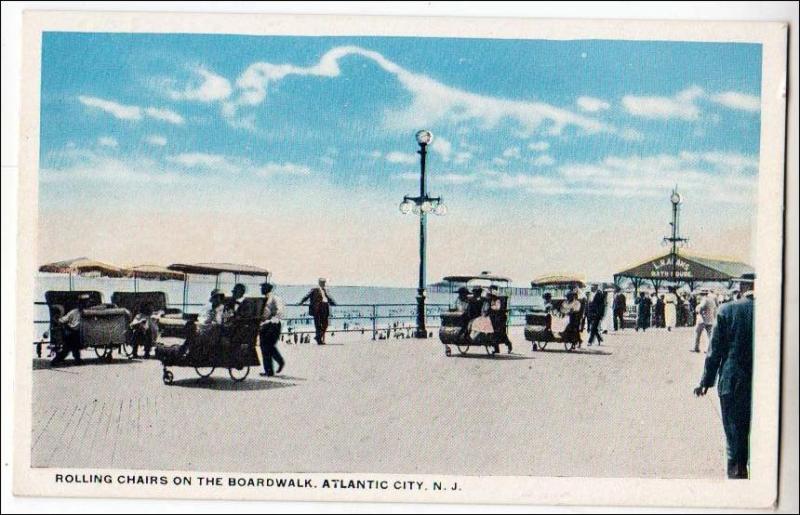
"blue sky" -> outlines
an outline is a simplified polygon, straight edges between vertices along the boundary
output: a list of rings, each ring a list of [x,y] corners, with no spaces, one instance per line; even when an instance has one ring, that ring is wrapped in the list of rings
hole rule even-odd
[[[659,241],[667,229],[670,189],[677,183],[685,198],[683,227],[694,242],[692,251],[751,260],[759,150],[761,46],[746,44],[610,41],[562,41],[414,38],[45,33],[42,60],[40,184],[40,261],[86,255],[123,264],[224,260],[266,265],[284,282],[304,282],[324,272],[344,283],[415,284],[416,224],[396,209],[403,195],[418,188],[415,130],[428,127],[435,135],[429,158],[430,191],[444,196],[450,213],[430,220],[431,281],[445,274],[489,269],[511,275],[517,283],[555,271],[572,271],[603,279],[621,267],[661,251]],[[78,236],[60,230],[65,223],[78,228]]]

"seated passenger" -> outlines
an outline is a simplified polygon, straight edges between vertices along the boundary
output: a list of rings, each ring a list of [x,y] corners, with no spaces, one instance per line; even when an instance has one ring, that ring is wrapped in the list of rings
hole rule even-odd
[[[577,300],[577,296],[575,292],[570,292],[566,294],[566,299],[562,305],[560,311],[562,315],[568,317],[568,323],[566,329],[559,334],[564,340],[572,342],[573,350],[578,342],[582,310],[581,303]]]
[[[490,308],[490,301],[488,292],[480,294],[478,299],[473,298],[471,306],[471,315],[479,308],[479,315],[472,319],[469,324],[469,335],[471,340],[476,342],[479,340],[494,340],[494,329],[490,316],[489,318]]]
[[[227,324],[238,315],[239,309],[242,303],[242,299],[246,292],[246,288],[244,284],[238,283],[233,287],[231,297],[226,300],[224,304],[223,316],[223,323]]]
[[[223,306],[224,295],[219,289],[213,289],[209,299],[210,305],[206,311],[198,319],[198,323],[192,322],[187,323],[187,334],[186,339],[180,347],[181,354],[186,354],[195,349],[213,342],[218,334],[215,330],[221,326],[223,321]]]
[[[461,313],[461,315],[459,323],[461,328],[458,335],[459,338],[465,337],[467,332],[468,323],[469,323],[470,306],[471,298],[470,300],[469,290],[463,286],[458,289],[458,296],[455,307],[455,311]]]

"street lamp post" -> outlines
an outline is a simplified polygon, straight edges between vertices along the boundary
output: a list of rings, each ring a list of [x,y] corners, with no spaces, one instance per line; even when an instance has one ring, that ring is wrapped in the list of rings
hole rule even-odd
[[[420,149],[420,193],[418,197],[404,196],[403,201],[400,205],[400,211],[404,214],[414,213],[419,216],[420,222],[419,259],[419,277],[417,293],[417,327],[414,337],[421,338],[427,338],[425,301],[426,297],[426,253],[427,231],[427,213],[432,213],[440,216],[446,214],[446,209],[442,197],[430,197],[427,193],[426,161],[427,147],[433,140],[432,132],[426,130],[421,130],[416,133],[416,139]]]
[[[671,243],[671,255],[672,267],[671,274],[672,282],[676,283],[677,250],[678,246],[682,246],[689,240],[680,236],[679,221],[679,209],[683,199],[675,187],[670,197],[672,208],[671,237],[664,237],[664,243]]]

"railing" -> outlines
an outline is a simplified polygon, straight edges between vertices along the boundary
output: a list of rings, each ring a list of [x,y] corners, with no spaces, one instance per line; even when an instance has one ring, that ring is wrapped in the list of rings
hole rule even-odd
[[[329,333],[353,333],[370,334],[373,340],[410,337],[412,332],[416,329],[416,303],[387,303],[385,304],[338,304],[331,307]],[[307,313],[308,305],[294,304],[286,304],[287,312],[284,318],[283,335],[292,338],[302,338],[314,334],[313,317]],[[426,325],[430,331],[439,328],[439,316],[451,307],[447,304],[426,304]],[[533,308],[529,306],[508,306],[508,326],[524,326],[524,316]],[[189,303],[184,306],[194,308],[202,308],[207,304]],[[34,320],[34,324],[49,325],[50,320]],[[184,303],[168,303],[166,307],[183,307]],[[34,302],[35,305],[46,306],[46,302]]]

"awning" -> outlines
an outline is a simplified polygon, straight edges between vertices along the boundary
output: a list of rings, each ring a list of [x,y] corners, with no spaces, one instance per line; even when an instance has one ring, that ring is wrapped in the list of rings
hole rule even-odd
[[[674,255],[670,252],[638,264],[615,274],[615,278],[645,279],[659,281],[670,281],[674,279],[678,282],[715,282],[736,280],[745,274],[754,272],[753,267],[745,263],[733,260],[695,256],[679,252]],[[674,262],[674,275],[673,272],[673,260]]]
[[[170,265],[166,268],[173,271],[177,271],[189,274],[210,275],[218,275],[224,273],[240,275],[269,277],[269,271],[262,268],[250,265],[245,265],[226,263],[207,263],[185,264],[178,263]]]
[[[185,275],[183,272],[177,271],[158,265],[139,265],[132,267],[124,268],[123,270],[126,276],[138,279],[159,280],[182,280]]]
[[[482,272],[481,274],[475,275],[457,275],[444,277],[442,281],[453,283],[466,283],[475,280],[484,280],[492,282],[503,282],[507,283],[511,280],[505,277],[499,276],[486,272]]]
[[[582,288],[585,286],[585,280],[583,276],[575,275],[550,275],[548,276],[542,276],[531,281],[531,286],[534,288],[543,288],[547,287],[562,288],[573,288],[577,287]]]
[[[50,263],[43,265],[39,268],[39,272],[74,274],[82,274],[96,272],[103,276],[114,277],[124,277],[125,273],[121,268],[105,263],[84,257],[80,257],[67,260]]]

